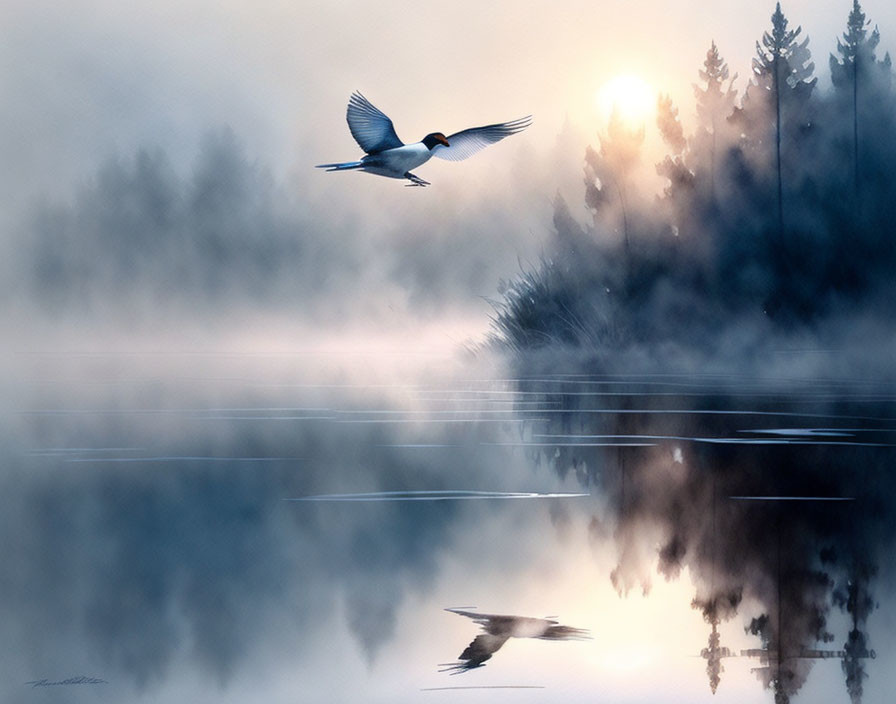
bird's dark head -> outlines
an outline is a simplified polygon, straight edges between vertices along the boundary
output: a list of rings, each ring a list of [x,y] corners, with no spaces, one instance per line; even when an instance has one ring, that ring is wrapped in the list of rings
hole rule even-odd
[[[440,144],[446,146],[450,146],[448,141],[444,134],[440,132],[427,134],[422,141],[425,146],[431,151],[436,146]]]

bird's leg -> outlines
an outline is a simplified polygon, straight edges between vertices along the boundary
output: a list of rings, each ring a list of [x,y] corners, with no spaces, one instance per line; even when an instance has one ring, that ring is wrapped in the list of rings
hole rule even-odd
[[[405,172],[404,177],[410,180],[412,182],[410,184],[406,184],[407,187],[424,187],[432,184],[424,180],[408,171],[409,172]]]

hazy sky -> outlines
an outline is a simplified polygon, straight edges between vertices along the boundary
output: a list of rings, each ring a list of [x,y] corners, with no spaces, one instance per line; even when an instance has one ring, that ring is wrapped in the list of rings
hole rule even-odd
[[[371,205],[358,191],[375,191],[375,202],[394,208],[409,197],[393,181],[376,182],[355,174],[333,176],[309,171],[313,163],[352,158],[358,151],[344,124],[347,95],[359,89],[393,118],[400,137],[412,141],[433,130],[452,130],[533,113],[536,124],[513,144],[464,164],[427,164],[427,172],[443,190],[409,196],[439,202],[452,184],[480,184],[503,175],[502,162],[521,149],[550,150],[567,114],[586,133],[595,130],[594,98],[602,83],[621,73],[637,74],[659,90],[672,92],[686,121],[691,118],[691,86],[710,40],[714,38],[743,88],[755,42],[769,26],[774,3],[625,1],[581,2],[457,2],[449,4],[385,1],[375,3],[257,2],[120,3],[77,0],[60,5],[9,0],[0,11],[6,35],[0,53],[0,93],[5,107],[0,122],[0,149],[5,165],[5,191],[14,199],[47,191],[64,193],[111,154],[130,155],[139,146],[162,146],[179,165],[189,165],[203,132],[228,124],[245,143],[249,154],[272,167],[279,178],[295,177],[309,199],[330,198],[339,209]],[[783,5],[787,16],[806,31],[822,83],[827,72],[827,57],[844,26],[851,2],[819,3],[792,0]],[[894,46],[896,11],[890,2],[870,0],[862,4],[868,17],[881,27],[883,50]]]

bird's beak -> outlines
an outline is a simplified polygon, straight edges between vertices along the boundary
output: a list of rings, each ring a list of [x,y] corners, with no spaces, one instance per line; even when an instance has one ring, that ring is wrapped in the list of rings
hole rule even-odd
[[[446,138],[439,136],[441,137],[437,137],[437,140],[442,144],[446,146],[446,147],[450,145]]]

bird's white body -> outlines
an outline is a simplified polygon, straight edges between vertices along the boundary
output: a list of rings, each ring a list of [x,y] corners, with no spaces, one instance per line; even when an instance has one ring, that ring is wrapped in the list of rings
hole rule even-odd
[[[360,94],[356,92],[350,98],[346,114],[348,125],[353,137],[367,154],[358,161],[323,164],[317,166],[331,171],[359,170],[391,178],[410,180],[412,186],[425,186],[429,183],[410,171],[425,163],[434,156],[451,161],[463,160],[484,148],[524,129],[531,123],[531,117],[464,130],[447,137],[440,132],[430,133],[421,141],[406,145],[399,139],[389,118]]]
[[[425,163],[432,157],[432,151],[421,142],[417,142],[386,150],[376,154],[366,156],[361,159],[360,170],[374,174],[388,177],[404,179],[407,173]]]
[[[555,625],[557,621],[527,617],[516,617],[506,630],[511,637],[526,638],[538,638],[542,636],[551,625]]]

